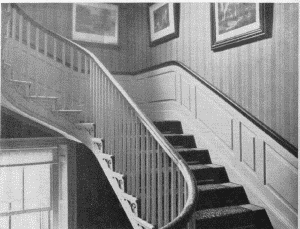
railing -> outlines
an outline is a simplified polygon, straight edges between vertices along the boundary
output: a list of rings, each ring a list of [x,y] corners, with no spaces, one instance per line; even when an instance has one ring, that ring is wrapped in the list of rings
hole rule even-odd
[[[2,59],[13,67],[13,80],[28,81],[32,83],[31,93],[35,96],[49,96],[58,97],[58,107],[62,110],[70,110],[82,109],[81,122],[90,123],[95,123],[96,129],[96,137],[104,139],[105,143],[105,153],[116,157],[115,171],[127,176],[126,192],[141,199],[139,217],[153,225],[157,225],[160,228],[184,228],[193,212],[196,201],[196,183],[187,165],[181,157],[159,132],[153,124],[144,114],[94,54],[73,42],[57,34],[46,29],[30,18],[14,3],[8,9],[11,13],[11,18],[5,30],[7,39],[5,47],[2,53]]]

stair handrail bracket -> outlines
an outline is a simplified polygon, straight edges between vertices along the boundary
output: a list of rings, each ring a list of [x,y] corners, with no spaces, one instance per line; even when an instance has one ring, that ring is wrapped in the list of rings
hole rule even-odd
[[[47,29],[31,18],[15,3],[11,3],[8,8],[12,14],[5,29],[7,41],[2,60],[11,66],[13,80],[31,84],[28,94],[35,98],[55,97],[55,110],[51,107],[49,111],[56,115],[63,115],[79,123],[95,124],[95,129],[89,143],[85,138],[81,139],[95,154],[99,153],[94,150],[90,143],[96,138],[105,140],[103,153],[114,156],[114,172],[122,174],[126,177],[126,192],[139,200],[140,208],[137,217],[157,228],[166,229],[184,228],[191,218],[196,206],[197,196],[197,187],[195,179],[186,162],[160,132],[96,56],[92,52],[69,39]],[[140,228],[141,220],[131,220],[134,228]],[[135,216],[124,208],[129,217],[134,218]],[[123,192],[116,191],[117,196]],[[37,60],[40,64],[35,64]]]

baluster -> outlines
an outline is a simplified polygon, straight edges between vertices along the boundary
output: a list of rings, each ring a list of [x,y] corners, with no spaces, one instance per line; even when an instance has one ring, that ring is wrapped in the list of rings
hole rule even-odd
[[[53,38],[53,58],[56,63],[57,60],[57,39],[55,38]]]
[[[66,45],[62,40],[62,63],[65,68],[66,65]]]
[[[94,61],[93,66],[93,73],[94,71],[93,77],[93,81],[92,85],[93,85],[92,91],[93,101],[92,111],[94,119],[94,124],[95,122],[97,126],[98,121],[97,114],[97,99],[98,101],[97,94],[97,82],[98,70],[97,65]]]
[[[177,214],[181,214],[180,213],[184,206],[184,198],[183,194],[184,190],[184,182],[183,177],[178,167],[175,169],[177,170],[178,178],[178,205]]]
[[[111,132],[111,92],[110,94],[111,84],[109,79],[107,76],[107,90],[105,91],[107,95],[107,126],[107,142],[108,147],[107,147],[109,150],[109,154],[111,154],[111,143],[112,139]]]
[[[96,116],[96,133],[99,133],[100,129],[101,122],[100,121],[100,99],[101,101],[100,92],[101,94],[100,87],[100,82],[101,70],[97,65],[97,69],[96,86],[97,84],[96,91],[96,110],[95,108]],[[78,70],[79,72],[79,69]]]
[[[22,43],[23,31],[22,33],[23,29],[23,17],[20,13],[19,16],[19,43],[22,44]]]
[[[137,145],[136,142],[137,138],[136,137],[137,132],[136,134],[136,116],[133,109],[132,111],[131,109],[132,130],[132,148],[131,152],[132,156],[132,190],[132,195],[135,196],[136,196],[136,166],[135,168],[136,162],[136,156],[135,154]]]
[[[47,58],[48,55],[48,35],[45,31],[44,36],[44,53]]]
[[[152,213],[151,211],[152,218],[151,223],[152,225],[156,225],[157,221],[156,212],[157,214],[157,206],[156,202],[157,198],[157,179],[156,181],[157,175],[157,168],[156,170],[157,163],[157,159],[156,146],[157,144],[154,138],[152,138],[152,185],[151,183],[152,193],[151,195],[152,199]]]
[[[170,164],[169,161],[170,159],[168,155],[164,151],[164,186],[163,184],[164,190],[164,224],[167,224],[169,221],[169,209],[170,205],[169,198],[169,171],[170,173],[169,164]]]
[[[145,128],[143,124],[141,126],[141,215],[142,219],[145,219],[146,215],[146,194],[145,190],[146,186],[146,170],[145,165],[146,160],[145,137]]]
[[[119,125],[118,114],[118,108],[117,91],[118,91],[114,86],[113,89],[113,98],[114,104],[113,106],[114,110],[113,114],[114,118],[114,150],[116,157],[115,155],[116,159],[119,153],[118,150],[119,149],[118,144],[118,136],[119,138],[118,129]]]
[[[146,221],[148,221],[148,223],[151,219],[151,140],[150,135],[151,135],[147,129],[146,131],[146,197],[147,195],[146,204],[147,202],[146,207],[147,212],[146,215]]]
[[[30,40],[31,36],[31,24],[28,20],[27,23],[27,35],[26,33],[27,38],[27,42],[28,50],[30,49],[30,42],[31,38]]]
[[[80,77],[80,82],[83,82],[82,81],[82,63],[81,65],[82,61],[82,54],[78,49],[77,51],[77,60],[78,74],[79,72],[78,76]],[[80,93],[79,97],[80,95],[79,103],[81,106],[82,102],[82,97],[81,93]],[[81,87],[80,88],[80,92],[81,92]],[[80,85],[83,84],[81,83],[80,83]]]
[[[116,162],[115,166],[115,170],[118,172],[118,168],[119,154],[119,134],[118,130],[119,126],[118,112],[119,108],[118,97],[117,90],[114,86],[113,90],[114,112],[113,114],[114,118],[114,151]]]
[[[39,39],[40,33],[39,27],[38,29],[36,26],[36,49],[38,53],[39,49],[39,43],[40,37]]]
[[[114,109],[113,98],[113,92],[112,94],[113,85],[111,81],[109,79],[109,118],[110,116],[109,121],[110,125],[109,126],[109,130],[110,146],[111,154],[113,154],[114,148],[114,143],[113,145],[114,140],[114,136],[113,132],[114,128],[113,109]]]
[[[125,108],[125,100],[126,99],[122,98],[122,154],[123,168],[123,172],[121,173],[126,174],[126,165],[127,161],[125,160],[127,160],[126,153],[126,125]]]
[[[130,123],[130,110],[129,103],[128,105],[126,101],[126,132],[127,138],[126,145],[126,149],[127,155],[126,153],[127,159],[127,169],[128,189],[127,189],[129,194],[133,193],[131,191],[131,153],[132,155],[131,148],[131,144]]]
[[[117,172],[121,173],[122,169],[122,135],[121,133],[122,129],[122,119],[121,102],[121,94],[117,89],[117,114],[118,124],[117,128],[118,140],[118,146],[117,151],[118,155],[117,166],[118,164],[117,170],[118,168]]]
[[[100,114],[101,119],[100,120],[101,136],[104,136],[104,112],[105,108],[104,105],[105,104],[104,97],[104,92],[105,94],[104,87],[104,79],[105,75],[104,74],[106,73],[102,72],[101,75],[100,89],[101,95],[100,93],[101,108],[100,112],[101,116]]]
[[[162,178],[163,180],[162,173],[163,175],[162,166],[162,149],[161,151],[160,146],[158,146],[157,154],[158,160],[158,227],[161,227],[163,224],[163,201],[162,197],[163,195],[163,191],[162,187],[163,185]]]
[[[16,27],[17,29],[16,22],[16,16],[17,18],[16,9],[14,8],[12,8],[12,37],[15,41],[16,39]]]
[[[92,94],[93,86],[93,73],[94,75],[93,68],[93,63],[91,58],[89,62],[90,68],[89,67],[90,71],[89,86],[89,95],[90,103],[89,112],[91,116],[92,122],[95,123],[96,123],[96,120],[94,119],[93,106],[93,92]],[[105,140],[106,142],[106,139]]]
[[[177,176],[176,169],[176,165],[172,160],[171,167],[171,218],[173,221],[176,217],[176,213],[177,207],[176,197],[177,193],[176,192],[177,188],[176,181]]]
[[[141,125],[139,120],[137,115],[136,117],[136,154],[135,152],[136,158],[136,196],[139,197],[140,197],[141,190],[140,189],[141,185],[140,176],[140,171],[141,163],[140,159],[141,155],[140,145],[141,143],[140,126]]]
[[[84,92],[85,100],[84,102],[85,106],[85,122],[89,122],[92,123],[92,121],[90,117],[89,108],[90,104],[90,100],[88,96],[89,86],[88,84],[89,80],[88,61],[88,59],[86,55],[84,59],[85,71],[84,80],[85,84],[85,88]],[[98,132],[97,134],[99,134]]]
[[[6,38],[10,37],[11,25],[11,19],[12,21],[11,17],[7,22],[6,27],[5,38]],[[12,12],[11,7],[11,6],[12,5],[8,4],[6,12],[8,12],[6,13]],[[10,15],[8,16],[6,17],[8,17],[12,16]],[[3,24],[3,21],[2,22]]]

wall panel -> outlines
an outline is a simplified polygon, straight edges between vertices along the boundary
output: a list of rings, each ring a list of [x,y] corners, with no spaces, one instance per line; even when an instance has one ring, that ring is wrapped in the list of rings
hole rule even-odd
[[[298,133],[297,127],[298,121],[298,49],[298,4],[274,4],[273,36],[269,39],[218,52],[211,52],[210,21],[210,3],[180,3],[180,31],[179,38],[149,49],[149,39],[131,39],[136,52],[130,54],[130,71],[135,71],[167,61],[174,60],[182,62],[207,80],[286,139],[296,146]],[[139,4],[139,7],[135,9],[134,20],[147,22],[147,4]],[[149,34],[148,26],[140,27],[131,26],[130,30],[143,34],[148,38]],[[140,52],[141,47],[146,48],[145,57],[141,59]],[[138,9],[144,14],[138,14]]]
[[[265,149],[265,180],[266,185],[274,191],[280,198],[284,197],[285,201],[296,211],[298,207],[297,190],[298,184],[298,180],[297,169],[290,164],[281,157],[273,148],[266,144]]]

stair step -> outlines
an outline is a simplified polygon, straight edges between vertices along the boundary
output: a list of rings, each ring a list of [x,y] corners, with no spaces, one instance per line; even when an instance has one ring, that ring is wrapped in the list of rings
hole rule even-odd
[[[138,217],[135,217],[133,218],[135,222],[136,222],[139,227],[139,228],[146,229],[157,229],[157,226],[155,225],[153,225],[142,219]]]
[[[177,148],[176,150],[183,158],[188,164],[211,164],[212,162],[210,157],[209,152],[207,149],[189,148]]]
[[[32,84],[31,82],[27,81],[23,81],[10,79],[9,81],[11,85],[12,84],[18,92],[19,93],[25,96],[29,96],[30,92],[30,87]]]
[[[126,175],[116,172],[112,171],[110,173],[111,178],[115,181],[119,188],[125,193],[127,192],[127,179]]]
[[[15,80],[11,79],[10,81],[11,83],[20,84],[26,85],[30,86],[32,83],[28,81]]]
[[[224,183],[220,184],[213,184],[199,185],[197,186],[199,195],[198,200],[197,210],[204,209],[221,207],[237,205],[248,204],[249,202],[246,194],[244,189],[242,185],[231,183]]]
[[[34,100],[54,100],[54,101],[58,99],[58,97],[44,96],[27,96],[27,98]]]
[[[77,123],[76,125],[79,129],[83,129],[87,131],[88,131],[88,132],[91,136],[95,136],[96,135],[95,130],[95,124],[93,123]]]
[[[212,184],[225,183],[229,182],[229,180],[225,169],[224,166],[217,165],[213,164],[207,164],[203,165],[199,164],[197,165],[189,165],[189,167],[193,173],[196,179],[197,183],[197,185]]]
[[[164,135],[166,138],[174,147],[179,148],[196,148],[196,145],[195,140],[193,135],[185,134],[164,134]]]
[[[265,218],[264,212],[266,211],[262,208],[251,204],[242,205],[225,207],[216,208],[197,211],[193,214],[196,220],[196,228],[217,229],[226,228],[224,229],[235,228],[256,228],[267,229],[272,227],[269,221],[262,218]]]
[[[182,126],[180,121],[155,121],[154,124],[157,128],[160,131],[164,134],[183,134]]]
[[[140,204],[141,202],[140,198],[138,198],[129,194],[128,194],[125,192],[124,192],[121,194],[124,202],[128,205],[132,212],[135,217],[139,217],[141,214],[141,208]]]
[[[82,110],[53,110],[53,112],[58,113],[70,115],[68,114],[78,114],[82,112]]]

